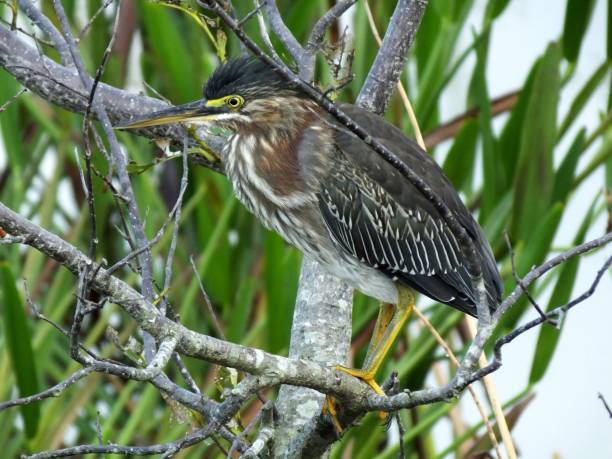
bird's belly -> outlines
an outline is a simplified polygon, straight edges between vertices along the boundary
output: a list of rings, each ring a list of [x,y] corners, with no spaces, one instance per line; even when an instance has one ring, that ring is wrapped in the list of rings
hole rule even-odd
[[[318,262],[327,271],[345,281],[365,294],[384,302],[397,303],[397,288],[391,279],[376,269],[369,267],[353,257],[342,252],[329,236],[327,230],[316,209],[300,209],[301,215],[297,215],[295,210],[277,210],[264,209],[258,201],[251,199],[248,194],[239,186],[235,187],[235,191],[238,198],[262,223],[265,227],[277,233],[287,242]]]
[[[325,259],[315,258],[327,271],[339,278],[344,280],[366,295],[387,303],[397,304],[398,300],[398,292],[395,283],[387,276],[376,269],[372,268],[345,254],[337,251],[336,256],[329,259]]]
[[[298,206],[281,208],[271,202],[255,187],[247,181],[237,179],[240,175],[233,173],[228,173],[236,196],[245,206],[252,213],[260,220],[265,227],[279,234],[284,240],[321,264],[324,269],[348,283],[365,294],[381,301],[396,304],[398,298],[397,289],[393,281],[383,273],[366,265],[343,251],[331,238],[323,221],[316,201],[302,203]]]

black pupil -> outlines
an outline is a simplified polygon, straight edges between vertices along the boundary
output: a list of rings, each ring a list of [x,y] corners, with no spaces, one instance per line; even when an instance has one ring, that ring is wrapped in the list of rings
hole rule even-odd
[[[232,106],[237,106],[238,104],[238,99],[236,98],[230,98],[229,100],[229,104]]]

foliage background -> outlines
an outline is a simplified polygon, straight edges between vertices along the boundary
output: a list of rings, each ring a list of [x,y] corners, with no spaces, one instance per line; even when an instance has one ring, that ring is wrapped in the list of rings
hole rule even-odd
[[[501,231],[510,229],[520,274],[569,243],[605,232],[608,215],[602,190],[611,186],[612,133],[609,126],[610,6],[603,0],[568,0],[564,10],[558,2],[448,0],[431,2],[415,42],[404,78],[424,133],[430,132],[471,107],[479,107],[479,117],[469,119],[452,139],[431,150],[478,215],[496,251],[507,286],[514,285]],[[170,297],[185,325],[216,336],[188,262],[192,254],[228,340],[286,354],[301,256],[263,228],[234,200],[225,178],[194,165],[184,211]],[[550,363],[560,334],[549,326],[506,348],[507,364],[496,376],[505,403],[526,395],[542,380],[537,398],[518,425],[518,446],[530,457],[549,455],[552,449],[534,450],[544,437],[570,457],[578,455],[564,439],[573,436],[593,448],[588,454],[605,456],[605,414],[595,398],[595,389],[612,396],[611,368],[603,357],[611,340],[592,342],[599,324],[606,324],[605,293],[571,313],[567,329],[571,332],[576,317],[587,318],[584,333]],[[82,148],[81,117],[56,108],[27,93],[0,115],[5,154],[0,157],[0,200],[81,247],[87,246],[87,218],[74,150]],[[49,449],[65,444],[95,442],[95,422],[98,410],[105,440],[125,444],[161,442],[178,437],[187,427],[169,416],[169,411],[153,388],[95,375],[57,399],[45,401],[25,415],[27,430],[18,410],[0,412],[0,439],[5,457],[15,457],[19,451]],[[69,323],[74,302],[73,278],[37,253],[15,247],[1,247],[3,325],[0,329],[0,399],[7,399],[28,388],[14,375],[36,375],[23,379],[46,388],[77,368],[67,354],[67,342],[47,325],[25,317],[22,330],[5,326],[18,323],[24,311],[22,282],[15,293],[5,286],[25,277],[34,301],[47,316],[61,323]],[[142,80],[176,104],[199,98],[201,84],[219,59],[207,36],[188,16],[149,2],[125,0],[136,12],[131,48],[119,39],[102,81],[145,91]],[[403,387],[416,388],[432,381],[432,362],[440,361],[445,373],[448,365],[429,333],[413,323],[397,345],[380,376],[399,370]],[[405,439],[411,457],[437,457],[458,452],[462,442],[453,438],[446,417],[455,404],[427,406],[402,415],[409,430]],[[168,162],[134,176],[134,188],[142,208],[146,210],[149,236],[162,224],[178,187],[176,165]],[[392,457],[396,452],[373,414],[344,438],[332,457]],[[534,289],[541,305],[559,305],[569,298],[578,271],[590,279],[598,267],[594,255],[555,271]],[[356,52],[353,70],[356,78],[340,97],[352,101],[376,51],[361,1],[346,21],[353,29]],[[128,250],[116,228],[118,217],[110,194],[98,180],[96,190],[101,254],[114,261]],[[105,354],[117,356],[117,348],[104,337],[109,324],[127,338],[134,326],[119,310],[107,308],[88,325],[87,343]],[[279,1],[285,20],[299,39],[329,6],[327,1]],[[109,38],[112,15],[103,13],[94,23],[79,47],[91,72],[97,67]],[[357,365],[369,335],[367,328],[376,313],[376,303],[359,295],[355,298],[353,349]],[[455,328],[462,316],[421,298],[419,305],[460,353],[462,345]],[[129,157],[137,164],[146,164],[161,153],[142,138],[120,135]],[[523,89],[511,113],[491,119],[491,100],[512,89]],[[210,396],[218,396],[214,367],[191,359],[188,364]],[[64,2],[78,31],[102,2]],[[583,432],[564,435],[553,419],[576,416],[578,406],[590,407],[590,416],[571,424]],[[11,349],[27,349],[30,342],[33,352],[31,368],[13,368]],[[379,29],[384,30],[394,2],[371,2]],[[386,116],[411,134],[400,100],[395,98]],[[0,70],[0,104],[20,89],[9,75]],[[507,319],[507,327],[535,313],[525,302],[516,306]],[[207,444],[185,452],[184,457],[218,456],[216,446]],[[468,397],[460,403],[461,414],[472,425],[478,425]],[[562,389],[562,403],[538,405],[540,399],[550,400],[552,386]],[[169,236],[156,247],[160,276]],[[565,370],[549,384],[550,373],[561,360]],[[227,55],[237,55],[237,42],[229,36]],[[251,2],[235,1],[241,15],[248,13]],[[322,58],[320,80],[324,86],[330,83]],[[587,382],[595,379],[600,387],[581,393]],[[593,360],[602,371],[594,374],[592,366],[580,367]],[[3,6],[3,17],[10,20],[10,9]],[[592,30],[581,47],[583,30]],[[246,422],[256,406],[242,414]],[[246,29],[258,36],[254,22]],[[515,39],[504,47],[503,35]],[[567,132],[561,137],[559,128],[568,124]]]

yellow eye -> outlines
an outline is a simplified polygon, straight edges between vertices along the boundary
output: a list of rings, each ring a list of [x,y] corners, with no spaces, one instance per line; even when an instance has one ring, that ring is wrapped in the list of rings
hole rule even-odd
[[[228,96],[225,101],[227,105],[231,108],[237,108],[241,106],[244,102],[244,100],[241,96],[235,95],[231,96]]]

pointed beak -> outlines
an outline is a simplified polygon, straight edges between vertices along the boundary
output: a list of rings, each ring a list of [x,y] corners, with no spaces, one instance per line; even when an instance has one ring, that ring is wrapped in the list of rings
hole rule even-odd
[[[184,122],[203,122],[213,120],[216,115],[223,113],[222,107],[209,106],[207,100],[203,99],[185,104],[168,108],[146,115],[119,122],[115,127],[117,129],[130,129]]]

